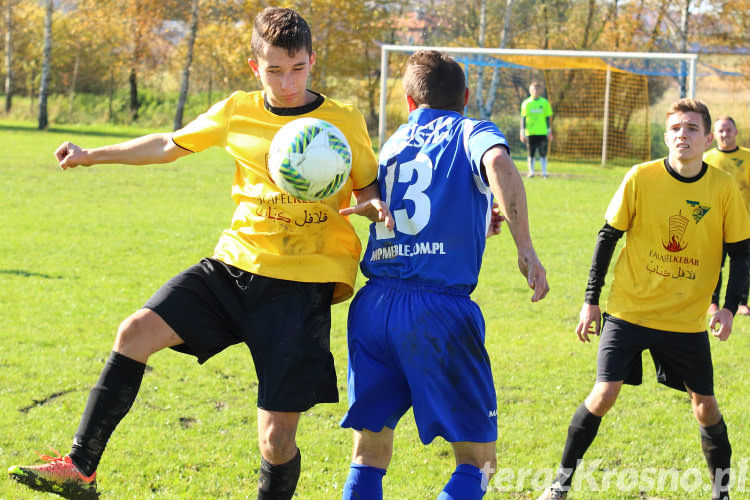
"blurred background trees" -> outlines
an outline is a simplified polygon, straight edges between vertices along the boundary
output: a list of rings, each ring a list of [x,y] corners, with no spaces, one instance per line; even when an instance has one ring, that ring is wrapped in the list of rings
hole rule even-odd
[[[683,51],[747,55],[750,44],[750,0],[368,0],[295,0],[280,3],[299,10],[312,26],[318,59],[312,75],[311,88],[358,105],[372,128],[377,123],[380,58],[379,43],[485,47],[676,52]],[[246,64],[253,17],[268,3],[257,0],[53,0],[47,94],[57,102],[52,122],[104,121],[140,123],[143,112],[153,118],[156,108],[165,108],[160,124],[181,124],[183,107],[186,120],[235,89],[253,90],[259,88]],[[35,117],[43,81],[44,22],[48,0],[0,0],[2,43],[0,47],[6,114],[18,112],[13,96],[23,96],[30,115]],[[468,79],[476,85],[471,111],[488,118],[502,103],[497,98],[498,72],[491,68],[470,66]],[[726,61],[738,72],[750,73],[743,57]],[[660,83],[655,80],[649,92],[658,92]],[[84,108],[90,116],[80,116]]]

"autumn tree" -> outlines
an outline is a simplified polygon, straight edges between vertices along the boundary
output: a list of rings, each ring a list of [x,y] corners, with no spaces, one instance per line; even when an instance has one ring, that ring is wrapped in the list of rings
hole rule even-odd
[[[379,50],[377,42],[387,38],[394,27],[392,13],[405,3],[401,0],[373,0],[366,2],[343,2],[336,0],[322,0],[312,3],[299,1],[293,7],[303,14],[310,25],[313,35],[314,49],[317,53],[316,65],[311,77],[312,87],[338,98],[346,98],[349,94],[364,102],[367,110],[365,114],[368,125],[372,128],[377,122],[377,95],[379,87]]]
[[[677,52],[690,49],[695,44],[729,49],[750,44],[750,0],[446,0],[372,0],[362,1],[320,0],[313,3],[293,0],[283,3],[300,11],[311,25],[318,59],[311,77],[311,88],[360,106],[371,127],[377,122],[380,77],[380,43],[399,43],[406,35],[422,44],[452,46]],[[80,91],[109,97],[109,111],[98,116],[116,117],[120,109],[136,119],[141,103],[148,97],[166,102],[161,93],[180,93],[177,108],[170,111],[180,125],[179,112],[187,113],[189,96],[203,91],[206,106],[235,89],[254,90],[260,87],[247,66],[253,19],[268,2],[261,0],[161,0],[55,0],[46,95],[68,95],[68,115],[56,115],[54,120],[74,119],[74,100]],[[43,44],[47,0],[0,0],[0,23],[2,74],[5,84],[6,109],[10,109],[13,96],[28,94],[30,114],[35,116],[42,78]],[[466,71],[471,89],[470,114],[484,118],[496,115],[500,106],[516,110],[533,75],[469,63]],[[649,90],[652,100],[674,81],[667,77],[649,77]],[[391,75],[400,74],[399,59],[394,57]],[[191,17],[193,5],[199,7],[199,15]],[[126,97],[121,107],[117,95]]]
[[[13,18],[13,8],[16,1],[10,0],[6,0],[3,11],[4,15],[5,29],[5,34],[4,38],[5,44],[5,66],[6,70],[4,88],[6,97],[5,102],[5,112],[10,113],[12,106],[12,99],[14,90],[13,73],[13,33],[14,29]]]
[[[489,120],[492,114],[497,95],[498,86],[500,82],[499,75],[500,70],[497,66],[493,67],[489,86],[485,93],[484,84],[484,68],[480,65],[477,69],[477,80],[475,94],[476,105],[481,119]],[[510,25],[512,14],[513,0],[506,0],[504,12],[502,19],[502,28],[498,48],[506,48],[510,38]],[[479,29],[479,47],[485,47],[485,35],[487,27],[486,15],[487,7],[486,5],[488,0],[481,0],[480,20]]]
[[[736,47],[747,47],[750,43],[750,0],[722,0],[717,2],[714,11],[714,15],[704,23],[704,26],[708,26],[713,29],[706,33],[707,43],[714,46],[721,46],[729,48]],[[708,15],[705,12],[703,16]]]
[[[200,28],[197,33],[195,42],[193,60],[194,88],[202,90],[206,93],[206,108],[215,101],[214,92],[225,94],[234,90],[253,90],[261,88],[251,73],[247,61],[250,56],[250,41],[254,16],[263,8],[258,1],[250,0],[227,2],[220,0],[201,0]],[[184,43],[180,50],[186,49]]]
[[[183,117],[183,113],[189,87],[190,71],[192,63],[194,46],[198,27],[199,5],[199,0],[191,0],[191,11],[188,35],[187,36],[187,53],[182,73],[182,77],[179,98],[173,126],[173,129],[176,130],[182,127]]]
[[[121,19],[127,19],[129,39],[127,40],[128,56],[129,109],[132,120],[137,120],[139,115],[138,80],[138,75],[146,63],[147,58],[155,53],[152,49],[161,42],[159,29],[163,27],[164,20],[168,18],[168,12],[172,15],[183,14],[179,7],[185,3],[168,0],[153,1],[143,0],[121,0],[112,2],[114,9],[113,14]]]
[[[111,14],[107,0],[62,0],[60,4],[59,21],[53,31],[55,42],[53,50],[53,70],[58,84],[53,89],[59,93],[68,93],[68,116],[72,116],[75,108],[74,103],[77,92],[81,89],[89,92],[102,93],[106,87],[106,78],[101,78],[118,65],[116,59],[110,56],[110,52],[121,40],[121,30],[111,24]],[[108,25],[107,29],[101,28]]]
[[[44,23],[44,43],[42,69],[40,88],[40,92],[38,120],[38,129],[46,129],[48,125],[48,119],[47,102],[49,91],[52,36],[52,20],[54,9],[53,0],[46,0],[46,13]]]

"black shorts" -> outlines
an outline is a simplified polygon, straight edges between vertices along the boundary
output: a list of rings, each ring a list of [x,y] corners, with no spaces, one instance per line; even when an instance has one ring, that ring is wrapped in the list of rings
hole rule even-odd
[[[274,411],[303,412],[319,402],[339,402],[333,356],[330,351],[330,311],[334,283],[306,283],[269,278],[247,272],[213,259],[202,259],[199,263],[172,278],[149,299],[144,307],[153,310],[171,326],[184,342],[172,349],[197,356],[199,364],[231,345],[243,342],[248,346],[252,355],[258,380],[258,408]]]
[[[642,381],[642,371],[641,354],[646,348],[650,351],[656,370],[658,382],[674,389],[686,391],[685,385],[693,392],[703,395],[713,395],[713,369],[708,336],[708,332],[692,333],[671,332],[644,327],[604,314],[604,321],[598,349],[596,382],[611,382],[620,381],[632,385],[640,385]]]
[[[547,135],[529,135],[526,142],[527,150],[529,157],[533,157],[538,149],[540,157],[547,157],[548,143]]]

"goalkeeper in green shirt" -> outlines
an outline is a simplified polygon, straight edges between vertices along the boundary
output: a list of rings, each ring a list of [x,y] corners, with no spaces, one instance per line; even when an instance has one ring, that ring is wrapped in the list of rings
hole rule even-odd
[[[521,103],[521,119],[520,138],[522,142],[526,144],[528,153],[527,157],[529,170],[528,177],[532,177],[536,174],[534,168],[535,158],[535,153],[538,149],[542,171],[542,177],[547,178],[547,157],[548,143],[552,138],[551,125],[552,109],[548,100],[542,96],[543,86],[538,82],[532,82],[529,88],[530,96]]]

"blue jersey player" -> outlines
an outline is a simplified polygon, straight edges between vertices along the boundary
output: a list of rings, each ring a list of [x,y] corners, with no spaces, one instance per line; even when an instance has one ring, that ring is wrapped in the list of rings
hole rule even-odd
[[[493,123],[465,118],[461,115],[469,96],[461,66],[450,57],[435,51],[419,51],[410,57],[403,80],[410,112],[409,120],[385,143],[380,154],[378,184],[396,222],[392,230],[384,222],[372,225],[361,269],[369,279],[351,304],[348,321],[349,368],[348,373],[349,409],[340,425],[354,429],[353,461],[344,490],[343,499],[382,499],[382,478],[391,459],[395,424],[411,406],[421,439],[427,445],[438,435],[453,444],[457,467],[438,499],[481,499],[496,465],[497,405],[489,358],[484,346],[484,320],[478,307],[470,298],[478,279],[486,238],[493,226],[493,193],[507,222],[518,251],[518,265],[534,292],[531,301],[541,300],[548,291],[546,272],[535,253],[529,232],[526,199],[521,178],[509,154],[506,138]],[[357,205],[341,213],[358,213]]]

